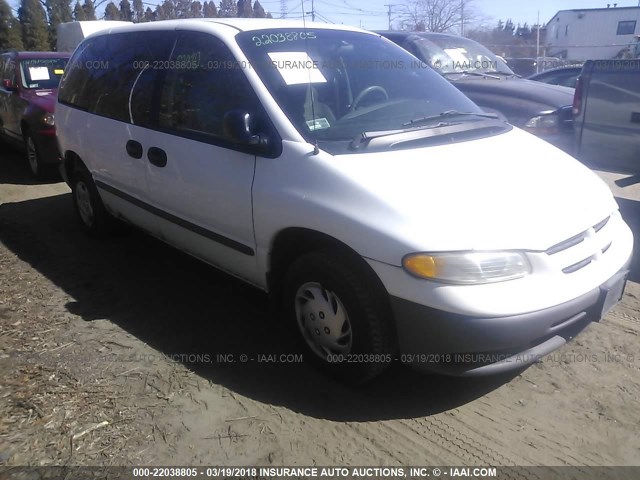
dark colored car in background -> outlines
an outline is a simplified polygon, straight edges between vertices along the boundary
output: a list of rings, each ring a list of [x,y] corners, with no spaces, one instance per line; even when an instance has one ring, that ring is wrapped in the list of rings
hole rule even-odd
[[[530,132],[571,153],[573,146],[572,110],[573,89],[524,79],[515,74],[502,59],[480,44],[470,39],[453,35],[423,32],[383,31],[378,33],[406,49],[420,60],[438,71],[450,81],[469,98],[486,111],[500,114],[512,124]]]
[[[640,173],[640,59],[628,60],[588,60],[585,64],[576,84],[574,105],[574,119],[576,143],[575,153],[577,158],[587,165],[602,168],[606,170],[636,174]]]
[[[528,79],[549,84],[575,88],[577,79],[581,72],[583,66],[577,66],[573,67],[564,67],[551,69],[529,76]]]
[[[24,147],[29,167],[35,176],[40,176],[50,167],[59,166],[60,156],[55,133],[55,119],[54,110],[59,82],[70,54],[53,52],[10,52],[0,55],[0,136],[5,140]]]

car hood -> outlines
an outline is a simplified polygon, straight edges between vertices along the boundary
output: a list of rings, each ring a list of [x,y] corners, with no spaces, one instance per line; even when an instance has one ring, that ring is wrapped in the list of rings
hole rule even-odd
[[[464,93],[470,96],[477,94],[516,98],[520,101],[529,101],[547,107],[551,110],[573,104],[574,89],[515,77],[498,79],[481,77],[464,77],[454,80],[450,79],[455,86]]]
[[[528,133],[515,128],[507,133],[478,140],[425,148],[387,152],[334,156],[330,162],[334,172],[351,184],[351,192],[359,192],[336,200],[351,218],[367,222],[371,229],[396,239],[392,242],[364,242],[362,254],[381,261],[397,264],[401,251],[431,251],[517,249],[542,251],[587,229],[604,219],[617,209],[617,205],[607,185],[591,171],[567,154]]]
[[[22,93],[23,98],[31,104],[35,105],[44,111],[51,113],[54,112],[57,95],[57,89],[48,89],[44,90],[25,90],[23,94]]]

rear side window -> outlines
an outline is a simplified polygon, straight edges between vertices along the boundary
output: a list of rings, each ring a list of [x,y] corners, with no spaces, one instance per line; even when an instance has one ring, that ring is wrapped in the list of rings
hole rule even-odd
[[[67,66],[67,73],[61,85],[59,96],[60,102],[95,114],[126,122],[131,122],[132,111],[130,100],[132,87],[144,76],[143,82],[151,88],[148,80],[153,75],[145,75],[149,70],[162,70],[162,62],[168,59],[175,40],[173,32],[134,32],[99,36],[83,43]]]

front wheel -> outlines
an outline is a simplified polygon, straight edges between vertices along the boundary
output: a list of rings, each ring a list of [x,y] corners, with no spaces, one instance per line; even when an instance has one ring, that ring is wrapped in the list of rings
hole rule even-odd
[[[33,137],[30,133],[25,133],[24,138],[25,149],[27,162],[32,174],[37,178],[41,177],[43,174],[43,165],[35,141]]]
[[[373,276],[357,259],[341,255],[336,255],[329,251],[319,251],[305,255],[294,262],[286,275],[284,293],[284,309],[289,320],[289,328],[294,328],[309,360],[333,376],[355,383],[362,383],[378,375],[392,363],[395,350],[395,338],[386,291],[378,285]]]

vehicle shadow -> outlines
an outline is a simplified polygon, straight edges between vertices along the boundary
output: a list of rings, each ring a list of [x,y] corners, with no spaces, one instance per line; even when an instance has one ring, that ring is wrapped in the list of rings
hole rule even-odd
[[[24,153],[11,144],[0,141],[0,162],[3,166],[0,169],[0,184],[27,185],[41,185],[61,182],[61,176],[55,167],[50,168],[42,178],[35,178],[31,173],[27,164]]]
[[[305,363],[296,362],[282,363],[259,362],[260,356],[294,353],[283,326],[271,318],[265,294],[134,229],[100,240],[88,238],[80,229],[75,217],[70,193],[38,199],[0,205],[0,241],[18,256],[73,298],[66,306],[70,311],[86,320],[107,319],[163,354],[179,361],[203,378],[261,402],[278,405],[318,418],[348,421],[363,421],[431,415],[463,405],[499,387],[513,378],[517,373],[487,378],[465,379],[433,376],[394,365],[389,372],[370,384],[360,387],[352,387],[330,380]],[[222,361],[230,355],[234,355],[234,363]],[[247,355],[248,362],[240,362],[241,355]]]

